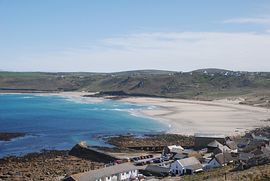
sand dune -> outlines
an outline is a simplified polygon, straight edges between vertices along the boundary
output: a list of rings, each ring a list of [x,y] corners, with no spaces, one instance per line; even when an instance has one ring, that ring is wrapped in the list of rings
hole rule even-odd
[[[153,98],[125,98],[121,100],[123,101],[133,103],[143,104],[148,105],[153,105],[158,106],[154,109],[139,110],[139,113],[148,116],[152,117],[162,122],[171,126],[169,132],[182,134],[191,135],[198,132],[209,133],[221,133],[226,135],[230,135],[241,134],[249,130],[259,127],[270,125],[270,122],[262,121],[270,118],[270,110],[265,108],[255,107],[245,105],[241,105],[236,101],[223,100],[209,101],[203,101],[185,100],[175,99]]]

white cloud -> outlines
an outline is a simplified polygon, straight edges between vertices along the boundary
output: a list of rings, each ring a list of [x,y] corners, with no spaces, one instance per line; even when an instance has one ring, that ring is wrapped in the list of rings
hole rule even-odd
[[[270,71],[270,53],[269,49],[270,45],[270,34],[244,33],[207,32],[155,32],[153,33],[148,33],[132,34],[123,36],[104,39],[88,48],[81,48],[67,49],[60,52],[54,52],[49,54],[25,55],[19,58],[20,61],[11,61],[3,67],[8,69],[12,68],[17,70],[66,71],[92,71],[107,72],[137,69],[162,69],[183,71],[187,71],[200,68],[212,67],[236,70],[261,71]]]
[[[243,24],[264,24],[269,25],[270,23],[270,18],[236,18],[232,19],[229,19],[222,22],[226,23],[230,23]]]

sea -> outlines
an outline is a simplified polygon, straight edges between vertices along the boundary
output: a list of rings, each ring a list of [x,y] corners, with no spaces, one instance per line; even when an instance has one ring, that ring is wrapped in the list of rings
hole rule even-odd
[[[39,152],[43,150],[60,150],[71,149],[73,146],[81,141],[85,141],[92,146],[110,146],[104,141],[107,137],[119,135],[129,135],[142,136],[146,134],[153,134],[166,132],[168,126],[154,119],[138,114],[138,111],[142,109],[155,109],[155,106],[149,106],[133,104],[114,100],[98,100],[94,98],[88,98],[80,97],[76,98],[56,96],[52,96],[33,94],[0,94],[0,132],[21,132],[26,133],[26,136],[13,139],[10,141],[0,141],[0,157],[11,156],[21,156],[33,152]]]

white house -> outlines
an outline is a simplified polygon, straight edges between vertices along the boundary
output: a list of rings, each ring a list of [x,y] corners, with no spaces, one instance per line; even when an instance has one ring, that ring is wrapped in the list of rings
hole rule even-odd
[[[138,175],[138,167],[130,163],[125,163],[121,164],[118,164],[100,169],[96,170],[92,170],[84,173],[72,175],[64,180],[67,181],[114,181],[131,180],[132,178],[136,178]]]
[[[230,163],[233,163],[233,159],[230,153],[226,153],[226,152],[224,153],[220,153],[214,156],[208,163],[207,168],[214,168],[224,166]]]
[[[171,167],[170,171],[175,174],[178,175],[188,174],[192,174],[196,172],[202,171],[203,166],[202,165],[198,159],[194,157],[190,157],[183,159],[174,161],[171,165]]]

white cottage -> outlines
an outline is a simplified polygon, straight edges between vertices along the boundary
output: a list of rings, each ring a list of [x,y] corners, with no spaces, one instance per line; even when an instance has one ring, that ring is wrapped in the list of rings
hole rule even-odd
[[[180,159],[182,160],[177,160],[171,164],[171,172],[177,175],[192,174],[196,172],[198,172],[203,171],[203,167],[199,160],[197,158],[193,157],[188,157],[190,158]]]
[[[208,162],[207,168],[214,168],[224,166],[230,163],[233,163],[233,159],[230,153],[220,153],[216,155]]]
[[[130,180],[137,177],[138,175],[138,168],[132,164],[130,163],[122,163],[124,164],[119,164],[111,166],[96,170],[92,170],[84,173],[73,175],[72,175],[64,180],[66,181],[115,181]]]

